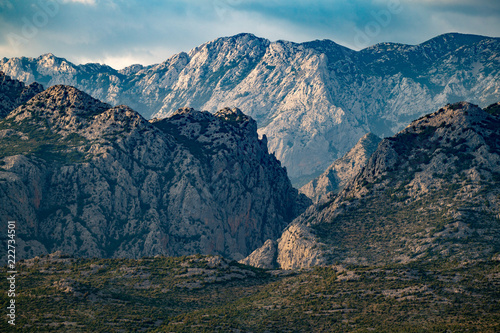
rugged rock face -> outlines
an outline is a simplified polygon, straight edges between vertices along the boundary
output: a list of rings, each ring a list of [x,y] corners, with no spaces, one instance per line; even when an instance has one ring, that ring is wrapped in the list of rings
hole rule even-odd
[[[493,258],[500,253],[499,233],[500,229],[500,120],[497,103],[483,110],[475,105],[462,102],[449,105],[412,123],[405,129],[393,137],[383,140],[369,160],[366,167],[338,194],[325,203],[311,207],[288,227],[278,241],[277,264],[283,268],[297,268],[335,262],[366,264],[403,263],[419,260],[438,261],[446,258],[462,262]]]
[[[366,164],[369,158],[376,149],[381,139],[372,133],[368,133],[360,139],[356,145],[345,155],[341,158],[335,161],[332,165],[327,168],[325,172],[299,189],[299,192],[303,193],[316,203],[327,200],[329,192],[336,193],[343,189],[347,183],[357,175]]]
[[[224,109],[214,114],[186,108],[178,110],[169,118],[149,122],[127,106],[111,107],[72,87],[57,85],[47,89],[13,111],[0,123],[0,213],[4,224],[7,219],[16,221],[18,230],[18,259],[56,251],[87,257],[138,257],[154,255],[217,254],[236,259],[241,259],[270,238],[277,238],[285,226],[304,210],[310,202],[293,188],[278,160],[268,153],[266,139],[258,140],[256,122],[237,109]]]
[[[286,167],[295,185],[301,186],[320,174],[334,161],[348,152],[363,135],[370,132],[382,137],[392,135],[403,128],[411,121],[447,103],[465,100],[484,106],[498,101],[500,86],[500,44],[498,38],[447,33],[415,46],[390,43],[378,44],[357,52],[325,40],[298,44],[284,41],[271,42],[246,33],[236,36],[220,38],[202,45],[186,53],[180,53],[160,64],[145,67],[136,65],[117,71],[107,66],[92,64],[78,66],[49,54],[34,58],[16,58],[0,60],[0,69],[13,77],[28,83],[37,80],[47,86],[64,83],[74,85],[95,97],[112,104],[127,104],[145,116],[165,117],[184,106],[215,112],[223,107],[237,105],[257,121],[260,133],[267,135],[270,149]]]
[[[0,70],[0,119],[4,118],[6,115],[16,108],[30,99],[37,94],[43,91],[43,86],[35,82],[27,86],[23,83],[17,80],[13,80],[2,72]]]
[[[275,240],[268,239],[262,246],[253,252],[247,257],[241,260],[240,259],[240,263],[260,268],[269,269],[277,267],[278,244]]]

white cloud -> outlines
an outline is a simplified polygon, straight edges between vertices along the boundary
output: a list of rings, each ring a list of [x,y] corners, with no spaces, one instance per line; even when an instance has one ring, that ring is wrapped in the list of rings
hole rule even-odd
[[[145,64],[144,58],[136,55],[120,55],[116,56],[112,55],[106,55],[102,57],[97,58],[81,57],[76,57],[73,61],[77,64],[94,63],[98,63],[107,65],[113,68],[118,70],[126,67],[132,64]]]
[[[165,46],[157,46],[146,49],[132,49],[127,52],[117,52],[113,53],[109,52],[105,52],[94,55],[78,56],[71,57],[70,61],[76,64],[95,63],[105,64],[117,70],[122,69],[133,64],[140,64],[144,66],[161,63],[177,52]]]
[[[92,6],[96,5],[96,0],[58,0],[65,4],[68,3],[78,3],[86,5],[90,5]]]
[[[282,39],[299,42],[317,39],[328,39],[354,49],[357,30],[362,30],[380,21],[372,14],[388,9],[388,3],[400,3],[401,12],[392,14],[387,24],[379,24],[379,33],[371,37],[368,44],[388,41],[410,44],[416,44],[441,34],[454,31],[498,37],[500,30],[498,23],[500,1],[483,0],[457,0],[453,6],[451,0],[363,0],[346,3],[342,0],[319,0],[313,5],[305,0],[294,0],[281,4],[282,0],[212,0],[208,1],[194,0],[144,1],[134,0],[26,0],[20,1],[0,0],[0,57],[35,56],[50,52],[76,63],[101,62],[118,69],[134,63],[151,64],[162,62],[176,53],[189,50],[215,38],[247,32],[272,40]],[[15,49],[9,42],[8,35],[14,33],[20,36],[27,30],[36,30],[36,35]],[[49,16],[45,26],[39,24],[44,12],[39,3],[56,2],[60,4],[56,15]],[[498,3],[477,7],[471,6],[472,1],[480,3]]]

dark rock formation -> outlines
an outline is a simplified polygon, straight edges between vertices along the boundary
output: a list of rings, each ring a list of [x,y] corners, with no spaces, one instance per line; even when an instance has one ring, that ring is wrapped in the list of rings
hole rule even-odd
[[[27,86],[23,83],[17,80],[13,80],[2,72],[0,70],[0,119],[4,118],[7,114],[22,104],[26,102],[34,96],[39,93],[43,91],[43,86],[35,82]]]

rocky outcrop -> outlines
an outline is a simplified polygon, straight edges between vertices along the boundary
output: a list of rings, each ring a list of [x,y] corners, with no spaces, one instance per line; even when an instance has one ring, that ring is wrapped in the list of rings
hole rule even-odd
[[[260,268],[269,269],[276,268],[278,265],[277,261],[278,247],[277,249],[278,244],[275,240],[268,239],[262,246],[253,252],[247,257],[241,260],[240,259],[240,263]]]
[[[17,223],[18,259],[56,251],[87,257],[138,257],[158,255],[217,254],[239,260],[271,238],[277,238],[286,225],[302,212],[310,202],[292,187],[285,170],[274,156],[268,153],[266,140],[258,138],[256,122],[237,109],[224,109],[214,114],[186,108],[177,110],[170,118],[149,121],[127,106],[111,107],[72,87],[56,85],[39,94],[10,113],[0,124],[0,201],[0,215]]]
[[[382,140],[365,167],[336,195],[331,197],[329,201],[311,207],[288,227],[278,240],[277,264],[283,268],[302,268],[337,262],[372,265],[392,263],[407,263],[413,261],[437,261],[448,259],[463,262],[488,259],[499,255],[500,242],[494,235],[499,233],[500,207],[500,118],[495,113],[495,104],[485,111],[473,104],[462,102],[449,105],[432,114],[427,115],[415,121],[395,136]]]
[[[490,105],[486,108],[484,110],[490,114],[496,116],[500,115],[500,102],[498,102]]]
[[[307,42],[298,44],[284,41],[273,42],[247,34],[220,38],[197,47],[187,53],[180,53],[160,64],[144,67],[136,65],[117,71],[107,66],[91,64],[77,66],[64,59],[49,54],[34,58],[16,58],[0,60],[0,69],[13,77],[28,83],[37,80],[46,86],[63,83],[73,85],[112,105],[127,104],[145,116],[167,117],[180,107],[188,106],[214,113],[224,107],[237,105],[257,121],[260,134],[267,134],[269,148],[287,169],[295,185],[302,186],[321,173],[337,159],[347,153],[364,134],[371,132],[381,137],[390,136],[404,128],[411,121],[447,103],[468,100],[483,107],[499,100],[500,39],[454,33],[442,35],[418,45],[383,43],[358,51],[351,50],[328,40]]]
[[[16,108],[30,99],[37,94],[43,91],[43,86],[35,82],[27,86],[23,83],[17,80],[13,80],[2,72],[0,70],[0,119],[4,118],[6,115]]]
[[[356,176],[366,164],[369,158],[376,149],[381,139],[369,132],[358,141],[358,142],[348,153],[328,167],[325,172],[299,189],[299,191],[309,197],[315,203],[327,200],[329,193],[337,193],[344,188],[346,184]]]

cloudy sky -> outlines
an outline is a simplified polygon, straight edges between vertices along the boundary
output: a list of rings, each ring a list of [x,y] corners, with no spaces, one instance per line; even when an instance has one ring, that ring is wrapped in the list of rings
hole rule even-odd
[[[203,43],[219,37],[248,32],[274,41],[280,39],[300,42],[318,39],[330,39],[340,44],[357,50],[384,41],[417,44],[443,33],[458,32],[500,37],[500,0],[362,0],[358,1],[330,0],[142,0],[0,0],[0,57],[37,56],[50,52],[76,63],[98,62],[107,64],[118,69],[134,63],[148,64],[159,63],[176,53],[189,50]]]

